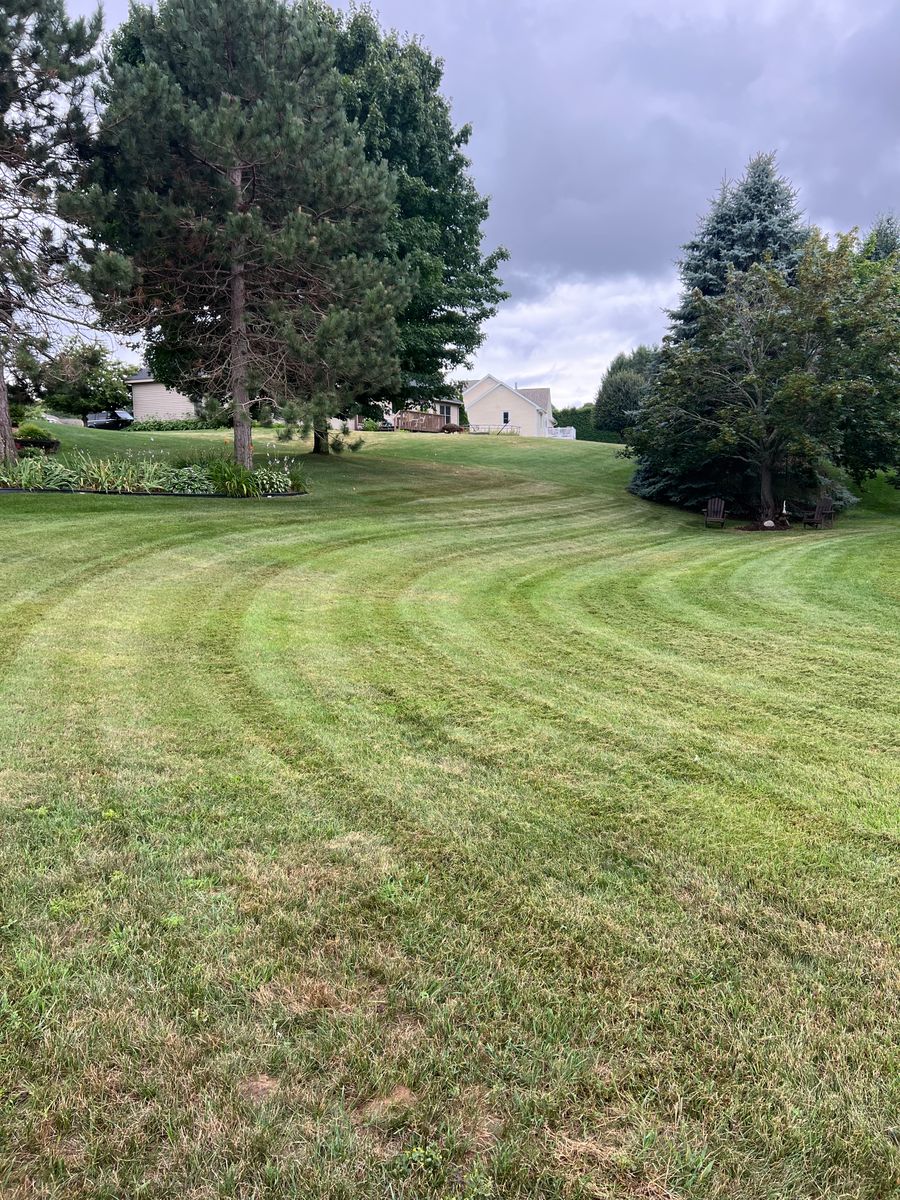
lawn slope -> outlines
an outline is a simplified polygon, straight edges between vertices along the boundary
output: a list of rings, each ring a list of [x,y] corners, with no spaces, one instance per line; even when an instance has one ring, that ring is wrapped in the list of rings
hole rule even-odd
[[[603,444],[395,435],[370,436],[362,453],[309,463],[310,497],[260,503],[38,495],[0,498],[0,1195],[54,1200],[446,1197],[884,1198],[897,1189],[897,901],[900,692],[900,504],[884,484],[831,532],[773,536],[703,530],[696,517],[641,502],[624,491],[630,467]],[[220,436],[64,433],[65,445],[105,452],[124,444],[163,455],[218,443]]]

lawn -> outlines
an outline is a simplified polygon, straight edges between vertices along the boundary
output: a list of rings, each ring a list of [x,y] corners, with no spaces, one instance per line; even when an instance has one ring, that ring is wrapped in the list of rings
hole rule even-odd
[[[630,467],[607,445],[399,434],[369,436],[361,453],[309,462],[311,496],[266,502],[33,495],[0,495],[0,1195],[5,1200],[248,1200],[488,1197],[883,1199],[898,1194],[898,795],[900,791],[900,495],[881,483],[833,531],[766,535],[702,530],[702,521],[631,498],[624,489]],[[68,446],[179,451],[223,436],[63,431]]]

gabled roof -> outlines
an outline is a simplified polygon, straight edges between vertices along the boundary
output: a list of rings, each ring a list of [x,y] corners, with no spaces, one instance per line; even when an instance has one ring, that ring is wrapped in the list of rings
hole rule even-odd
[[[545,387],[539,388],[516,388],[488,373],[483,379],[468,381],[461,381],[465,400],[465,393],[486,380],[491,380],[495,386],[483,395],[487,396],[494,391],[496,387],[502,386],[518,395],[534,407],[545,413],[552,414],[551,396],[550,389]],[[479,397],[479,399],[471,402],[476,403],[485,397]]]
[[[152,372],[145,366],[139,369],[134,375],[126,379],[126,384],[132,384],[146,382],[153,382]]]
[[[529,399],[545,412],[550,412],[552,408],[550,387],[541,387],[537,388],[518,388],[519,393]]]

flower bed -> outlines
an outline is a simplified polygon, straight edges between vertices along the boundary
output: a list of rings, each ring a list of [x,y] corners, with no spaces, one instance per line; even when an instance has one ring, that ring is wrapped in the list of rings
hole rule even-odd
[[[302,495],[307,492],[306,484],[294,460],[270,460],[267,464],[252,471],[224,458],[212,458],[202,462],[177,465],[153,458],[95,458],[81,453],[64,462],[42,457],[26,457],[12,463],[0,464],[0,490],[24,492],[43,491],[93,493],[123,495],[158,495],[247,499]]]
[[[60,447],[60,442],[41,426],[33,422],[25,422],[14,432],[14,441],[17,451],[32,451],[47,454],[56,454]]]

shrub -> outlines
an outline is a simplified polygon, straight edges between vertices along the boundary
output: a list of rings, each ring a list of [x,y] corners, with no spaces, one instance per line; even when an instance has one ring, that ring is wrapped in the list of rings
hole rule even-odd
[[[555,409],[553,414],[557,427],[574,427],[576,431],[576,439],[618,443],[622,441],[622,435],[611,431],[597,429],[594,424],[594,409],[592,405],[586,405],[579,408]]]
[[[20,425],[16,434],[16,440],[37,445],[44,444],[49,444],[56,440],[46,428],[34,422],[30,422],[26,421]]]
[[[331,433],[331,450],[332,454],[343,454],[344,450],[349,450],[350,454],[354,454],[366,444],[366,438],[348,438],[347,435],[349,431],[345,423],[340,433]]]
[[[287,472],[291,483],[291,490],[297,494],[304,494],[308,492],[307,482],[301,466],[295,459],[291,458],[290,459],[282,460],[284,468]]]
[[[166,465],[154,458],[95,458],[83,453],[74,457],[69,464],[78,477],[78,487],[83,490],[122,493],[164,492]]]
[[[233,414],[228,406],[222,403],[214,397],[207,397],[201,403],[199,409],[199,423],[201,428],[210,429],[220,429],[229,427],[233,425]]]
[[[140,432],[177,432],[198,430],[207,427],[198,419],[173,419],[148,418],[134,421],[128,428]]]
[[[363,430],[366,432],[376,432],[379,428],[379,423],[375,418],[367,417],[363,422]]]

